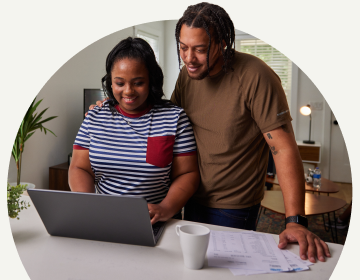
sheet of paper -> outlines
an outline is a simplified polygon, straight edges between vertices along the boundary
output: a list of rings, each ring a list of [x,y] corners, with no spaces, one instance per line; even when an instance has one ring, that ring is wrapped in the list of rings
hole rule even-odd
[[[231,267],[237,268],[260,269],[250,254],[248,254],[243,241],[242,236],[234,232],[211,231],[210,236],[209,246],[207,252],[208,264],[209,266],[222,267],[228,268]]]
[[[280,249],[278,249],[276,244],[271,235],[253,232],[233,232],[211,231],[210,236],[210,240],[207,254],[209,267],[210,266],[232,268],[240,268],[250,270],[277,271],[288,271],[293,270],[286,260]]]
[[[314,264],[315,263],[313,263],[308,260],[303,260],[300,258],[301,257],[288,250],[283,250],[285,251],[290,255],[291,255],[300,262],[307,266],[310,266]]]
[[[295,271],[300,271],[307,270],[309,269],[308,265],[314,264],[312,262],[306,261],[301,260],[300,257],[287,250],[281,250],[288,263],[293,269]],[[263,270],[259,271],[259,270],[238,269],[230,268],[230,271],[235,275],[252,275],[256,274],[273,273],[284,273],[284,271],[267,271]]]

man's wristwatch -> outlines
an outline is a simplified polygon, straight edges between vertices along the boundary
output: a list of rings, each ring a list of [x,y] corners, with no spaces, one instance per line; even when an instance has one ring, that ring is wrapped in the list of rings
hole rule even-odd
[[[297,215],[295,216],[290,216],[285,219],[285,228],[288,223],[296,223],[301,225],[307,228],[308,226],[308,220],[305,216]]]

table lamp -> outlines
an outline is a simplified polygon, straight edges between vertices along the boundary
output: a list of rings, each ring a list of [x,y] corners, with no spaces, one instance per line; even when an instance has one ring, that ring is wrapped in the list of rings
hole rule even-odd
[[[311,141],[311,110],[310,105],[307,105],[300,108],[300,113],[305,116],[308,116],[308,114],[310,118],[309,133],[309,140],[304,140],[303,143],[310,144],[315,144],[315,141]]]

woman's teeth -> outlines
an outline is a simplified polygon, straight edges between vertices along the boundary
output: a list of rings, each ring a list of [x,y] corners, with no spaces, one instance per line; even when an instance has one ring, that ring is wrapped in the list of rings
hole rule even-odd
[[[136,97],[132,98],[123,98],[126,102],[130,102],[136,99]]]

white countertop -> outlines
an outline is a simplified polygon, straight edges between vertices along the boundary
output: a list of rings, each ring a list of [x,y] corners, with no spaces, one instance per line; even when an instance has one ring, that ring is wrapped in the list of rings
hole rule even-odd
[[[50,236],[47,232],[31,201],[31,207],[20,212],[20,220],[10,219],[11,228],[16,246],[22,262],[31,280],[94,280],[104,279],[108,280],[117,279],[144,279],[148,280],[169,279],[190,279],[199,280],[204,279],[208,280],[217,279],[238,279],[245,276],[233,276],[229,269],[208,267],[206,261],[204,269],[198,270],[190,270],[184,267],[179,240],[174,228],[178,224],[186,224],[191,222],[175,220],[169,221],[163,234],[156,247],[147,247],[76,239]],[[332,256],[324,263],[318,262],[310,267],[310,271],[284,273],[252,275],[245,279],[265,279],[269,280],[276,279],[329,279],[336,265],[344,246],[328,242]],[[212,230],[231,231],[242,231],[237,229],[210,225],[205,225]],[[293,244],[286,248],[298,255],[298,244]],[[23,196],[23,199],[30,201],[29,196]],[[273,234],[274,239],[278,243],[278,236]]]

